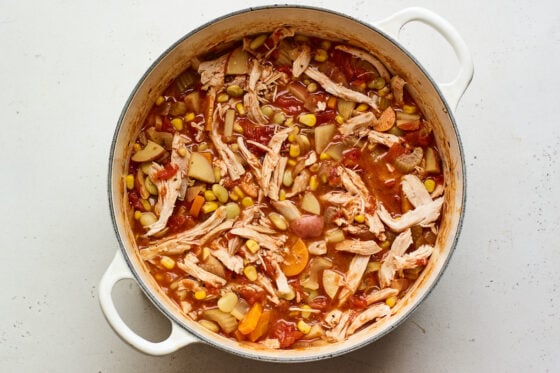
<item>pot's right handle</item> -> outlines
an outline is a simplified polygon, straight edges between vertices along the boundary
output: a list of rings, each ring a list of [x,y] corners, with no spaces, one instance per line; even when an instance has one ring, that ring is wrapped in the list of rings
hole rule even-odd
[[[152,342],[145,339],[134,332],[123,320],[120,316],[115,306],[111,295],[114,285],[121,280],[134,278],[123,257],[121,252],[117,251],[116,255],[103,276],[100,282],[99,289],[99,298],[101,306],[107,320],[114,330],[123,340],[139,350],[150,355],[163,355],[171,353],[187,345],[196,342],[200,342],[196,338],[172,321],[171,322],[172,327],[170,335],[163,341],[159,342]]]
[[[460,68],[456,77],[451,81],[447,83],[440,83],[439,86],[450,106],[455,110],[460,99],[469,85],[473,77],[474,71],[473,61],[469,50],[465,42],[455,28],[446,20],[440,16],[426,9],[418,7],[411,7],[398,12],[391,16],[376,23],[376,26],[394,39],[398,40],[400,31],[406,24],[414,21],[418,21],[424,23],[432,28],[442,35],[453,48],[459,62]]]

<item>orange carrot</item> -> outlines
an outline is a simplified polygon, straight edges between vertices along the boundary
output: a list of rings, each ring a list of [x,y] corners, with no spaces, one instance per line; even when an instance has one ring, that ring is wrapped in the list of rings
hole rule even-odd
[[[201,195],[198,195],[194,197],[190,210],[190,215],[191,215],[196,218],[199,214],[202,206],[204,204],[205,200]]]
[[[297,275],[302,272],[305,268],[308,262],[309,258],[309,254],[305,243],[299,238],[288,253],[284,257],[284,261],[281,265],[282,270],[288,277]]]
[[[257,341],[257,340],[265,334],[268,328],[272,312],[270,311],[264,311],[259,319],[259,320],[256,327],[249,335],[249,340],[253,342]]]
[[[256,329],[257,325],[262,314],[262,307],[260,303],[255,303],[239,324],[238,329],[242,334],[246,335],[250,333]]]

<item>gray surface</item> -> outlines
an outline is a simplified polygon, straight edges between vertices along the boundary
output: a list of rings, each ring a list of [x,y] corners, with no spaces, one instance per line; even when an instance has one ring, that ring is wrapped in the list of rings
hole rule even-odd
[[[168,46],[187,31],[231,10],[270,3],[266,1],[213,2],[131,2],[1,1],[0,6],[0,97],[1,119],[0,154],[2,161],[0,232],[2,243],[0,350],[0,371],[173,372],[177,371],[282,372],[287,366],[248,361],[203,345],[192,345],[169,356],[157,358],[143,355],[122,342],[106,323],[98,305],[97,286],[117,247],[109,216],[106,190],[107,158],[114,127],[126,98],[145,68]],[[560,133],[557,121],[560,49],[560,7],[558,2],[475,1],[456,3],[433,1],[306,1],[301,3],[328,7],[367,21],[379,20],[407,6],[420,5],[440,13],[458,29],[470,47],[476,64],[475,79],[456,112],[465,151],[468,177],[468,199],[466,217],[460,242],[447,270],[436,289],[405,324],[380,341],[348,355],[328,361],[290,366],[290,372],[381,371],[555,371],[560,366],[559,221],[560,166],[558,160]],[[144,299],[134,283],[121,283],[115,290],[121,312],[134,328],[150,338],[163,339],[170,327]],[[408,26],[401,37],[441,81],[451,77],[457,67],[447,46],[422,26]]]

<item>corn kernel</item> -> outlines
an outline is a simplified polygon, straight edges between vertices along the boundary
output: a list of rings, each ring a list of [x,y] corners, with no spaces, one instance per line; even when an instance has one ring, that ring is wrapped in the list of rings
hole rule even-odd
[[[344,122],[344,118],[340,115],[336,115],[335,120],[338,124],[343,124]]]
[[[217,183],[218,182],[221,180],[221,171],[219,167],[214,167],[214,175]]]
[[[296,295],[295,292],[291,286],[290,287],[290,291],[286,293],[281,294],[281,297],[286,300],[290,301],[294,299]]]
[[[307,91],[311,93],[316,92],[318,88],[317,84],[314,82],[312,82],[307,85]]]
[[[392,296],[388,298],[387,298],[385,302],[391,308],[395,306],[397,300],[396,296]]]
[[[238,201],[240,198],[235,192],[231,191],[229,193],[229,198],[233,201]]]
[[[201,289],[202,290],[199,290],[195,291],[194,296],[195,299],[199,300],[203,300],[205,299],[207,295],[206,291]]]
[[[238,152],[239,150],[239,145],[236,143],[234,143],[229,146],[232,151],[234,152]]]
[[[244,198],[245,196],[245,194],[239,186],[235,186],[233,189],[233,192],[240,198]]]
[[[210,248],[206,246],[202,248],[202,250],[201,257],[202,261],[206,261],[209,257],[210,255]]]
[[[356,111],[361,112],[363,112],[367,110],[368,109],[368,105],[364,103],[362,103],[356,107]]]
[[[134,213],[134,216],[135,220],[139,220],[141,218],[142,214],[142,212],[138,210],[137,209]]]
[[[165,100],[165,98],[163,96],[159,96],[156,100],[155,104],[157,105],[155,106],[160,106]]]
[[[300,123],[305,125],[309,127],[314,127],[316,124],[316,118],[315,114],[310,113],[308,114],[303,114],[299,116],[298,120]]]
[[[308,311],[302,311],[301,314],[302,317],[306,319],[310,317],[312,313]],[[311,307],[308,305],[304,305],[300,308],[304,309],[308,309],[311,310]]]
[[[254,205],[254,202],[252,198],[248,196],[245,196],[241,201],[241,205],[246,208]]]
[[[288,165],[293,167],[298,163],[297,160],[293,159],[288,159],[287,164],[288,162]]]
[[[236,121],[233,125],[233,132],[240,134],[243,134],[244,131],[242,126],[238,123]]]
[[[294,141],[295,143],[295,135],[292,133],[291,132],[288,136],[288,141],[293,143]]]
[[[229,99],[229,95],[226,93],[221,93],[216,97],[217,102],[222,103],[227,102]]]
[[[160,260],[160,264],[167,269],[170,270],[174,268],[176,263],[174,262],[176,261],[171,258],[166,256],[162,256],[162,257]]]
[[[297,158],[300,154],[301,153],[300,149],[299,144],[290,144],[289,151],[289,153],[290,157]]]
[[[390,92],[390,91],[389,87],[386,86],[379,90],[378,90],[377,94],[382,97],[387,96]]]
[[[147,211],[151,211],[152,207],[148,200],[144,199],[140,199],[140,203],[141,203],[144,210]]]
[[[283,189],[281,189],[279,193],[279,200],[282,201],[286,200],[286,191]]]
[[[215,201],[217,198],[214,192],[210,190],[206,190],[204,193],[204,197],[206,201]]]
[[[337,100],[336,96],[330,96],[327,101],[327,107],[331,109],[335,109],[337,106]]]
[[[308,334],[311,330],[311,326],[304,321],[303,320],[299,320],[297,324],[297,327],[299,331],[305,334]]]
[[[142,149],[141,145],[137,143],[136,142],[133,146],[134,153],[135,152],[136,152]]]
[[[411,105],[407,105],[405,104],[402,109],[403,109],[404,112],[408,114],[415,114],[417,110],[416,106]]]
[[[321,41],[320,45],[322,49],[326,50],[330,49],[331,45],[331,41],[327,40],[322,40],[324,41]]]
[[[436,184],[434,180],[432,179],[426,179],[424,182],[426,189],[429,193],[432,193],[435,189]]]
[[[356,215],[354,218],[355,222],[360,223],[360,224],[365,222],[365,216],[360,214],[361,215]]]
[[[256,281],[258,276],[257,277],[257,272],[256,268],[252,265],[249,265],[245,267],[243,271],[246,278],[250,280],[251,281]]]
[[[253,253],[256,253],[260,248],[260,247],[259,243],[254,240],[250,239],[248,239],[245,243],[245,244],[249,250]]]
[[[125,181],[127,189],[132,190],[134,187],[134,175],[130,174],[129,174],[125,177]]]
[[[289,127],[290,127],[294,125],[294,122],[293,117],[289,117],[285,120],[284,124]]]
[[[311,191],[316,191],[319,185],[319,181],[317,175],[312,175],[309,180],[309,186]]]
[[[209,201],[211,202],[206,202],[203,204],[201,210],[202,208],[203,213],[209,213],[215,211],[218,207],[218,203],[217,203],[213,201]]]
[[[195,118],[195,114],[192,112],[190,112],[185,115],[184,120],[187,122],[193,121]]]
[[[327,174],[320,174],[320,180],[322,183],[326,183],[328,180],[328,178]]]
[[[330,160],[331,158],[329,154],[323,152],[323,153],[320,154],[320,160]]]
[[[199,144],[197,149],[200,153],[200,151],[204,151],[208,149],[208,144],[206,142],[202,142],[204,143]]]
[[[171,123],[173,126],[177,131],[181,131],[183,128],[183,120],[180,118],[175,118],[171,120]]]
[[[240,102],[236,104],[236,109],[240,115],[244,115],[246,114],[243,104]]]
[[[322,49],[318,49],[315,51],[314,60],[318,62],[323,62],[327,60],[328,59],[328,55],[326,50]]]

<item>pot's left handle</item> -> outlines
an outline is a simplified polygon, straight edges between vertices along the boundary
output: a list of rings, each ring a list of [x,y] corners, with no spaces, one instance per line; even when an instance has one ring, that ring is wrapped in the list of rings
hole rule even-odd
[[[416,7],[410,7],[402,10],[387,18],[376,23],[379,28],[387,34],[397,40],[399,39],[400,30],[408,23],[415,21],[421,22],[431,27],[445,38],[447,42],[451,45],[459,61],[459,71],[456,76],[452,81],[445,83],[439,83],[439,86],[452,109],[455,110],[462,96],[468,87],[474,75],[474,67],[472,57],[468,48],[462,37],[454,27],[446,20],[437,14],[424,8]]]
[[[121,280],[126,279],[134,279],[119,249],[101,280],[99,288],[99,296],[101,307],[109,323],[115,331],[123,340],[144,353],[157,356],[171,353],[189,344],[200,341],[175,323],[171,321],[172,326],[170,335],[164,341],[158,342],[152,342],[145,339],[137,334],[131,329],[127,325],[120,316],[115,306],[111,295],[114,285]]]

